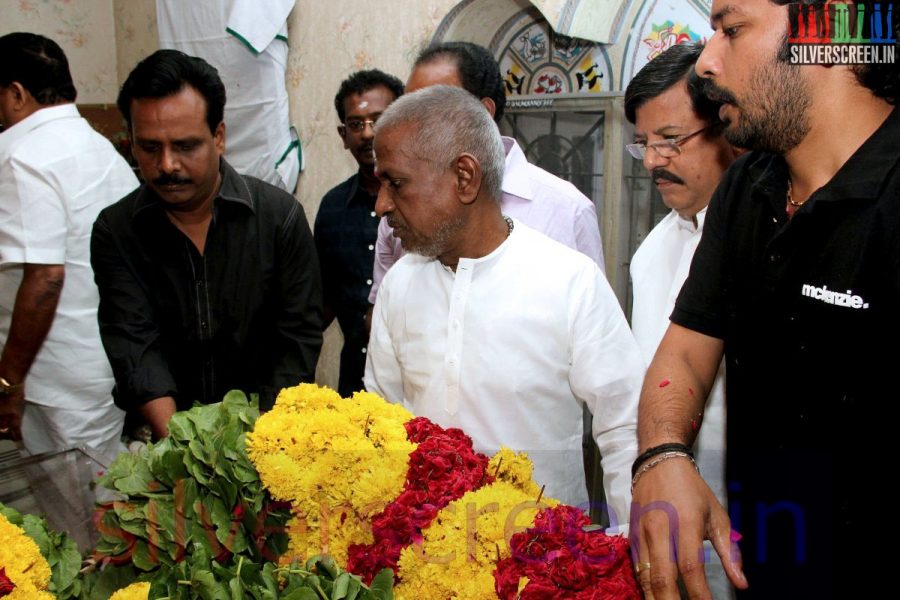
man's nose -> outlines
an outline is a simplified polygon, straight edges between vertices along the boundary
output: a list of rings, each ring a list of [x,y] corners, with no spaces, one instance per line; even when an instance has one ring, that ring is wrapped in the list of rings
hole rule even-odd
[[[645,150],[643,160],[643,165],[648,172],[652,172],[653,169],[669,163],[670,159],[662,156],[652,147],[648,146]]]
[[[180,161],[174,152],[168,148],[164,148],[160,150],[158,165],[159,170],[164,173],[170,174],[176,172],[180,166]]]
[[[374,130],[375,122],[370,120],[363,120],[363,127],[359,134],[360,137],[368,140],[374,138]]]
[[[695,67],[696,74],[701,77],[714,78],[721,74],[720,45],[724,39],[724,35],[721,30],[717,30],[713,35],[706,43],[701,53],[696,62]]]
[[[383,217],[385,214],[394,211],[394,206],[387,190],[387,183],[382,182],[378,193],[375,205],[375,210],[379,217]]]

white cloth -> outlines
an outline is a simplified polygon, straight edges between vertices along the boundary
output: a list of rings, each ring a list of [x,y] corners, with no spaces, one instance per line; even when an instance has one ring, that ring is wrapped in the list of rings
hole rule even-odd
[[[633,257],[630,268],[633,286],[632,326],[635,338],[647,363],[651,361],[668,326],[677,296],[688,274],[692,259],[700,239],[706,212],[706,207],[697,213],[697,224],[682,218],[673,210],[650,232]],[[695,443],[695,451],[701,472],[721,503],[726,504],[726,494],[724,478],[725,431],[724,363],[720,369],[708,398],[699,434]]]
[[[705,207],[696,215],[697,224],[680,217],[674,209],[649,233],[632,258],[630,269],[633,287],[632,329],[646,363],[651,361],[664,335],[679,292],[688,274],[693,257],[701,237],[706,211]],[[723,361],[707,400],[701,427],[694,446],[696,462],[704,478],[722,505],[726,506],[727,496],[725,482],[725,426],[726,416]],[[732,598],[731,587],[715,554],[711,551],[712,563],[706,566],[707,575],[713,596],[718,600]]]
[[[547,486],[545,494],[571,504],[588,507],[582,455],[582,402],[594,413],[593,432],[600,450],[612,525],[627,525],[630,500],[630,466],[636,455],[636,410],[645,365],[616,298],[596,263],[516,221],[510,237],[489,255],[479,259],[460,259],[455,274],[436,260],[409,253],[396,263],[386,276],[375,307],[365,375],[366,388],[446,427],[459,427],[472,437],[477,450],[492,454],[502,445],[528,453],[535,463],[535,481]]]
[[[226,88],[227,98],[224,117],[226,125],[226,160],[240,173],[254,176],[293,193],[302,165],[299,139],[290,124],[288,96],[285,79],[288,51],[286,22],[295,0],[267,0],[264,8],[254,0],[156,0],[160,47],[180,50],[190,55],[201,57],[217,69]]]
[[[81,418],[88,423],[111,411],[124,416],[111,402],[112,373],[101,344],[97,322],[98,295],[89,261],[89,244],[92,225],[100,210],[116,201],[137,187],[138,182],[128,165],[107,140],[93,130],[71,103],[41,109],[0,134],[0,342],[6,344],[17,291],[22,280],[24,264],[62,264],[65,268],[65,280],[53,324],[30,370],[26,386],[27,402],[82,412]]]
[[[503,136],[506,154],[502,187],[501,208],[505,214],[520,221],[555,240],[588,256],[605,272],[603,250],[595,205],[572,184],[528,162],[523,151],[514,139]],[[380,284],[386,272],[404,253],[399,239],[394,237],[386,219],[380,221],[376,246],[372,288],[369,297],[369,302],[374,305]]]

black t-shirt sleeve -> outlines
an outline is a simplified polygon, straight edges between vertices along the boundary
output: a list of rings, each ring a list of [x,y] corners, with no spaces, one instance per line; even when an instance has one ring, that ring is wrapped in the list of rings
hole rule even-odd
[[[732,186],[734,169],[730,169],[714,193],[709,205],[700,242],[693,258],[688,277],[679,294],[670,320],[676,324],[711,337],[724,339],[726,310],[725,301],[726,282],[725,277],[726,253],[728,249],[728,243],[726,226]]]

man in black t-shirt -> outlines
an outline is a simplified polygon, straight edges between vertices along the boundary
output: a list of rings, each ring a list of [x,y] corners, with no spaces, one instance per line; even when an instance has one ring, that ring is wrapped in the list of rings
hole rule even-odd
[[[725,136],[732,144],[756,150],[734,162],[710,204],[703,237],[671,318],[672,322],[645,378],[641,402],[632,527],[639,577],[649,598],[679,598],[675,575],[680,572],[690,597],[707,597],[700,550],[703,539],[711,539],[735,585],[760,598],[827,598],[859,576],[858,561],[874,568],[878,560],[867,553],[872,522],[884,523],[888,514],[861,473],[890,455],[886,419],[876,417],[884,400],[895,399],[893,372],[900,359],[894,340],[900,333],[900,117],[894,109],[898,79],[897,64],[795,66],[790,63],[788,6],[765,0],[714,0],[711,20],[715,30],[697,64],[697,73],[709,80],[708,96],[724,103]],[[705,398],[724,352],[727,365],[729,515],[725,512],[692,466],[689,448],[702,417]]]

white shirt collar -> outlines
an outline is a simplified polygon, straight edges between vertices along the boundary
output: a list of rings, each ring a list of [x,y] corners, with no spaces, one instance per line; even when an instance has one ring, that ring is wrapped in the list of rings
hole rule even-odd
[[[682,229],[692,232],[702,231],[708,206],[701,209],[695,216],[696,226],[693,219],[686,219],[676,214],[677,219],[676,220],[677,226]]]
[[[16,144],[20,140],[33,130],[50,121],[66,118],[81,117],[74,103],[67,103],[60,105],[52,106],[39,109],[21,121],[10,127],[0,134],[0,160],[5,160]]]
[[[529,164],[522,150],[515,139],[503,135],[502,139],[506,155],[502,189],[503,193],[513,195],[528,200],[533,200],[535,195],[531,185],[531,179],[528,172]]]

